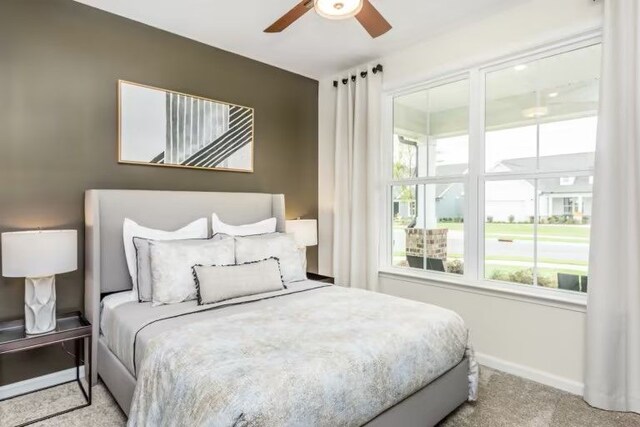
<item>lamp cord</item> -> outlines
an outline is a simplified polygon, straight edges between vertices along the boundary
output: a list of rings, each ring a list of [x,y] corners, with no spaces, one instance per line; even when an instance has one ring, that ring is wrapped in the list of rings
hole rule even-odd
[[[69,355],[71,357],[75,359],[76,355],[73,353],[67,350],[67,349],[64,342],[61,343],[63,351]],[[84,364],[84,359],[82,358],[80,358],[80,364]]]

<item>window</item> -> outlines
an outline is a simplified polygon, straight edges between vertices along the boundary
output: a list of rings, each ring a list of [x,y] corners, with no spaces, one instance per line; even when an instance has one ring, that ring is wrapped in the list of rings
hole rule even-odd
[[[393,140],[391,178],[389,183],[392,211],[389,252],[391,266],[464,276],[468,281],[494,281],[570,291],[587,291],[589,241],[600,72],[601,46],[597,39],[568,45],[496,65],[471,69],[459,77],[426,85],[420,89],[393,96]]]
[[[393,206],[392,233],[392,264],[396,266],[461,275],[463,271],[464,245],[465,185],[468,168],[469,79],[463,79],[429,87],[394,99],[394,135],[392,175],[394,182],[391,192]]]

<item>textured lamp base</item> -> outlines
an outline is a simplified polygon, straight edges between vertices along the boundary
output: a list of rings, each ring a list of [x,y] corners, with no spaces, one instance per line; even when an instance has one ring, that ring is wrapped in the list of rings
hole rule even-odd
[[[32,335],[45,333],[53,331],[56,327],[56,301],[55,276],[51,276],[40,278],[25,278],[25,330],[27,334]]]

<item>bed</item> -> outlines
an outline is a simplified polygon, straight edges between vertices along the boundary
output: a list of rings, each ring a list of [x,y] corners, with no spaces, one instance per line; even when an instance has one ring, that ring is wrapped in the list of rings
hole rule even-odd
[[[363,291],[347,289],[309,280],[293,284],[285,290],[241,298],[203,307],[192,301],[157,307],[131,300],[128,292],[131,286],[122,247],[122,223],[125,217],[154,228],[174,229],[190,221],[217,213],[221,220],[237,225],[276,217],[278,231],[285,231],[285,196],[272,194],[109,190],[90,190],[85,193],[86,261],[85,310],[97,338],[92,349],[93,385],[101,378],[133,425],[153,425],[161,418],[166,425],[178,425],[196,412],[194,420],[207,425],[301,425],[432,426],[470,398],[474,399],[477,385],[477,370],[464,324],[457,314],[434,306]]]

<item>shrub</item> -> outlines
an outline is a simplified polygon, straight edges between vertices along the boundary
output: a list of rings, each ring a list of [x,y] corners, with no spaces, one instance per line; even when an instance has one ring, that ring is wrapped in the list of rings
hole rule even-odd
[[[463,218],[461,217],[442,217],[444,218],[440,218],[439,221],[441,223],[463,223]]]
[[[495,270],[490,274],[490,279],[522,284],[533,285],[533,269],[528,268],[511,272],[507,272],[499,270]],[[537,277],[538,285],[545,287],[557,287],[557,286],[552,277],[540,275]]]
[[[538,275],[537,279],[539,287],[540,286],[552,288],[558,287],[553,278],[549,276]]]
[[[509,273],[499,270],[493,270],[489,278],[492,280],[505,281],[509,281]]]
[[[533,285],[533,269],[524,269],[522,270],[518,270],[509,274],[511,282]]]
[[[464,274],[464,265],[462,261],[458,259],[454,259],[456,260],[448,261],[446,264],[446,269],[448,273],[458,274],[460,275]]]

